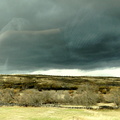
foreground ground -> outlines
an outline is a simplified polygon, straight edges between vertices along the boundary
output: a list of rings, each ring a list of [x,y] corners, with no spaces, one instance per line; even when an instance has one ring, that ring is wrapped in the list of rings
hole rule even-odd
[[[91,110],[79,109],[75,109],[59,108],[54,108],[38,107],[19,107],[15,106],[17,107],[0,107],[0,120],[119,120],[120,118],[120,110]]]

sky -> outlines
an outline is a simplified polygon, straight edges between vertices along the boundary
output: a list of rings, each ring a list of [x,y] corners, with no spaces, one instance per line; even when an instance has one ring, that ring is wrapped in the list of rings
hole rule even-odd
[[[120,77],[119,73],[120,71],[120,1],[116,0],[1,0],[0,3],[0,74],[39,74],[62,75],[69,75],[82,76],[86,75],[91,76],[113,76]]]

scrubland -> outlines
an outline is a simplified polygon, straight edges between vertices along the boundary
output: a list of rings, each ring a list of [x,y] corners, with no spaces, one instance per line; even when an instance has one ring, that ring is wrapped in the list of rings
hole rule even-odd
[[[116,105],[119,109],[120,107],[120,78],[114,77],[93,77],[79,76],[75,77],[69,76],[57,76],[37,75],[0,75],[0,104],[1,106],[6,105],[6,106],[10,105],[15,106],[15,105],[22,106],[33,106],[38,107],[42,106],[46,104],[52,104],[57,105],[61,104],[70,105],[81,105],[88,106],[95,105],[98,103],[112,103],[116,104],[113,107],[112,105],[113,109]]]
[[[7,120],[119,120],[120,116],[119,111],[120,113],[120,78],[114,77],[88,77],[84,76],[80,77],[79,76],[75,77],[69,76],[57,76],[35,75],[0,75],[0,112],[0,119]],[[94,109],[82,109],[84,108],[88,108],[91,106],[96,108]],[[83,108],[78,109],[79,106],[83,106]]]

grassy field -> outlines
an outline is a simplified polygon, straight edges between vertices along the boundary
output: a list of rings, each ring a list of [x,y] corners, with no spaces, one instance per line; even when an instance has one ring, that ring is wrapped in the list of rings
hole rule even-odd
[[[17,107],[0,107],[0,120],[119,120],[120,118],[120,110],[92,110],[78,109],[74,109],[58,108],[53,108],[37,107],[19,107],[15,106]]]

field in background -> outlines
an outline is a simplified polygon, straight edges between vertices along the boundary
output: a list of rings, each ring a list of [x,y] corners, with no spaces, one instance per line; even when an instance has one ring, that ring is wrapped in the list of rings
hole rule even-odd
[[[84,84],[89,83],[98,85],[101,90],[105,89],[109,89],[117,87],[120,87],[120,77],[99,77],[81,76],[59,76],[41,75],[24,75],[20,74],[22,75],[0,75],[0,89],[8,88],[19,89],[23,90],[24,89],[30,89],[47,90],[76,90],[82,84]]]
[[[18,106],[12,107],[6,107],[2,106],[4,107],[0,107],[0,120],[119,120],[120,118],[120,110],[94,110],[78,109],[74,109],[58,108],[54,108],[38,107],[16,107]]]

